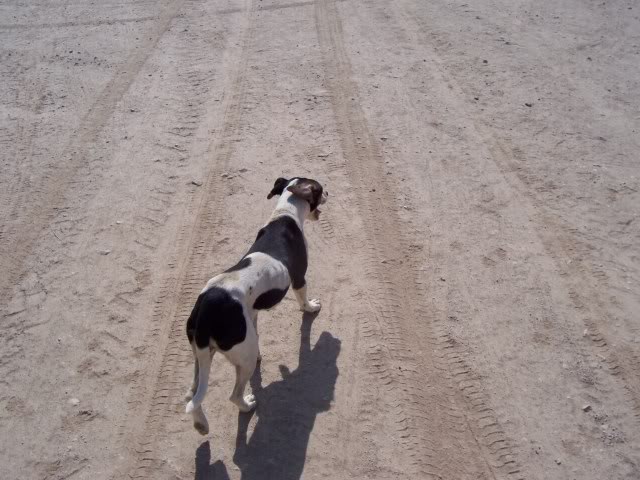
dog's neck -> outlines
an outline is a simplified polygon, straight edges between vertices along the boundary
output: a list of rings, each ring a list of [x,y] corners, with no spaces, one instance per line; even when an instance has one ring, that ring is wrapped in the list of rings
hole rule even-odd
[[[273,212],[270,220],[272,220],[283,215],[286,215],[292,217],[298,225],[301,231],[303,231],[304,221],[310,210],[310,206],[308,202],[295,196],[289,191],[285,190],[279,199],[275,209]]]

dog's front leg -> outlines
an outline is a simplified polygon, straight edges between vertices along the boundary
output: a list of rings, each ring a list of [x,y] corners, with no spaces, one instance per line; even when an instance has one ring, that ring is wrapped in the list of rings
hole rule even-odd
[[[299,289],[294,289],[295,294],[301,310],[312,313],[317,312],[321,309],[321,304],[319,299],[315,299],[307,300],[307,288],[306,284]]]

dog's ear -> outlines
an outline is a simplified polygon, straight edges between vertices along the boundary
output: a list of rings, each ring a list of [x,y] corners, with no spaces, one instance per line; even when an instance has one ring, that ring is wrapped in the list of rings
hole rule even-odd
[[[314,187],[311,183],[307,182],[299,182],[294,185],[288,187],[287,190],[291,192],[295,196],[304,200],[312,204],[314,203]]]
[[[322,186],[317,181],[304,178],[298,180],[295,184],[286,188],[296,197],[302,199],[308,202],[310,206],[310,211],[313,212],[321,202],[323,190]]]
[[[273,189],[270,192],[267,197],[267,199],[271,199],[273,196],[282,194],[286,186],[289,182],[290,181],[285,178],[280,177],[275,181]]]

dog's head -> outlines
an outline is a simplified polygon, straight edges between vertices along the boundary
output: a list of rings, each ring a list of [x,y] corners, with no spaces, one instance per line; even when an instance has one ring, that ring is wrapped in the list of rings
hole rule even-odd
[[[325,191],[320,183],[315,180],[301,177],[295,177],[291,179],[287,179],[280,177],[275,182],[273,188],[266,198],[270,199],[275,195],[282,195],[285,189],[290,192],[294,196],[309,202],[310,210],[307,219],[312,220],[318,220],[320,213],[318,206],[325,203],[328,197],[328,192]]]

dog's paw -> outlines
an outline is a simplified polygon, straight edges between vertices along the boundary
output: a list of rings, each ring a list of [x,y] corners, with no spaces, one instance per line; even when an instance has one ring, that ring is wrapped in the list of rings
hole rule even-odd
[[[186,402],[190,402],[192,400],[194,393],[190,388],[185,395],[184,397],[184,401]]]
[[[319,299],[313,299],[308,301],[304,308],[304,311],[311,313],[313,313],[318,312],[321,308],[321,303]]]
[[[255,409],[257,403],[254,395],[253,394],[249,394],[244,396],[244,403],[238,406],[241,412],[245,412],[243,413],[249,412]]]
[[[197,432],[201,434],[202,435],[207,435],[209,432],[209,427],[208,423],[205,418],[204,423],[202,420],[196,421],[195,421],[193,425]]]

